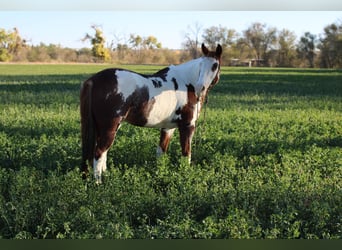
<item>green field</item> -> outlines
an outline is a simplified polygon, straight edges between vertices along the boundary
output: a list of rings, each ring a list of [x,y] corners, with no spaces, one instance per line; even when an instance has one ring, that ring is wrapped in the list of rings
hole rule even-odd
[[[0,64],[0,238],[197,238],[342,238],[342,71],[309,69],[233,68],[223,67],[219,84],[210,93],[207,106],[202,112],[193,143],[193,162],[189,166],[181,156],[178,134],[173,138],[167,155],[156,160],[155,152],[159,137],[159,130],[134,127],[125,123],[119,131],[116,140],[108,155],[109,170],[102,185],[96,185],[92,179],[84,181],[80,178],[79,167],[81,151],[80,145],[79,89],[82,81],[92,74],[110,65],[10,65]],[[151,73],[159,70],[159,66],[124,66],[129,69],[144,73]]]

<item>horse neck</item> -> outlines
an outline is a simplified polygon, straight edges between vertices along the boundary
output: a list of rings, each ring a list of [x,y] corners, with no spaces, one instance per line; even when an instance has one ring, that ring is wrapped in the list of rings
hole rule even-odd
[[[198,58],[193,60],[174,66],[174,71],[175,75],[179,76],[178,78],[182,79],[185,84],[189,84],[190,83],[195,84],[198,79],[200,70],[200,62],[202,59],[200,58]]]

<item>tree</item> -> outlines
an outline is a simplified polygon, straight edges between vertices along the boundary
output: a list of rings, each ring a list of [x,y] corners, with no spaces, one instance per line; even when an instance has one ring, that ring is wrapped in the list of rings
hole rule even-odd
[[[128,46],[130,39],[124,34],[115,33],[113,36],[114,36],[114,38],[111,42],[110,47],[111,51],[115,51],[114,52],[117,56],[117,57],[120,61],[124,60],[124,59],[126,55],[130,51]]]
[[[309,32],[305,32],[304,36],[301,36],[300,40],[297,46],[297,50],[298,54],[301,59],[306,59],[308,62],[310,68],[312,68],[314,67],[314,63],[316,44],[316,35],[312,34]]]
[[[158,41],[156,37],[152,36],[147,36],[149,37],[144,38],[143,43],[145,48],[148,49],[158,49],[162,48],[162,44]]]
[[[154,50],[163,48],[161,43],[160,43],[156,37],[152,36],[142,37],[139,35],[131,34],[130,36],[129,43],[131,44],[131,48],[135,51],[135,55],[134,59],[133,59],[135,63],[147,63],[147,62],[151,63],[151,59],[153,59]]]
[[[142,47],[143,38],[141,36],[133,34],[131,34],[130,37],[129,41],[133,49],[140,50]]]
[[[76,53],[77,59],[77,61],[80,62],[91,62],[92,60],[92,53],[91,49],[87,48],[82,48],[78,50],[77,51],[77,55]]]
[[[91,28],[94,29],[96,35],[92,36],[87,33],[85,37],[84,36],[83,41],[88,40],[90,40],[92,45],[92,53],[96,60],[102,62],[108,62],[110,59],[110,54],[108,49],[106,48],[105,47],[105,39],[102,30],[96,25],[92,25]]]
[[[233,44],[238,36],[237,32],[233,29],[229,29],[220,25],[218,26],[213,26],[204,30],[202,37],[203,38],[203,42],[207,44],[213,48],[216,48],[216,45],[219,43],[223,48],[227,48]]]
[[[14,28],[13,31],[7,31],[3,29],[0,29],[0,61],[10,61],[13,57],[13,56],[19,52],[21,48],[25,46],[26,41],[21,38],[19,34],[18,28]]]
[[[117,55],[119,60],[123,60],[125,56],[126,53],[129,49],[127,44],[124,44],[118,43],[115,50],[117,51]]]
[[[138,63],[142,62],[142,52],[141,54],[143,39],[140,35],[130,34],[130,36],[129,43],[131,44],[131,48],[134,50],[136,55],[134,59],[135,59],[135,63]]]
[[[138,36],[140,35],[131,34],[130,36],[129,43],[131,44],[132,48],[139,51],[139,50],[146,49],[146,50],[151,49],[158,49],[162,48],[162,44],[159,42],[157,38],[153,36],[144,37]]]
[[[242,61],[247,60],[245,59],[249,59],[254,56],[251,53],[251,51],[244,38],[240,37],[232,46],[232,52],[233,58],[237,58],[241,60]]]
[[[189,51],[191,58],[193,58],[194,59],[199,57],[199,44],[200,44],[199,40],[199,36],[202,29],[202,25],[201,25],[197,22],[196,22],[193,27],[189,26],[187,31],[185,34],[185,40],[183,44],[184,48]]]
[[[277,65],[281,67],[292,67],[296,56],[296,47],[295,43],[296,37],[294,33],[286,29],[283,29],[283,30],[279,32],[278,39],[278,43],[279,47],[278,52]]]
[[[259,62],[263,60],[267,65],[268,63],[268,56],[267,52],[271,50],[272,46],[276,43],[277,36],[277,29],[272,27],[267,28],[266,24],[262,24],[257,22],[251,25],[248,29],[243,32],[246,43],[249,47],[254,53],[255,57],[256,60],[257,58],[257,65],[259,65]]]
[[[219,44],[222,46],[224,55],[223,59],[223,63],[225,64],[229,64],[231,58],[236,56],[236,50],[235,50],[238,37],[239,36],[237,32],[233,29],[229,29],[220,25],[218,26],[213,26],[204,30],[202,37],[203,38],[203,42],[213,49],[215,49],[217,44]]]
[[[320,39],[320,43],[319,47],[321,51],[321,66],[323,67],[336,68],[341,68],[342,66],[342,23],[338,24],[339,23],[334,23],[329,25],[324,28],[324,36]]]

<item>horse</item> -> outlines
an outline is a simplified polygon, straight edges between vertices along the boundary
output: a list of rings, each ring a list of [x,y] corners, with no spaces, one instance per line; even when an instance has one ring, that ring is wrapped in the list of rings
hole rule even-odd
[[[191,143],[195,128],[195,123],[199,116],[201,108],[209,90],[219,82],[222,47],[218,44],[215,50],[211,51],[202,43],[203,56],[178,65],[171,65],[151,75],[140,74],[126,69],[112,68],[105,69],[95,74],[82,83],[80,93],[81,134],[82,146],[82,154],[81,171],[83,178],[88,178],[88,165],[93,164],[93,173],[97,184],[101,182],[102,173],[106,171],[107,152],[112,145],[120,125],[124,121],[136,126],[160,129],[160,137],[157,155],[161,155],[167,151],[170,140],[176,128],[179,130],[182,155],[189,158],[191,162]]]

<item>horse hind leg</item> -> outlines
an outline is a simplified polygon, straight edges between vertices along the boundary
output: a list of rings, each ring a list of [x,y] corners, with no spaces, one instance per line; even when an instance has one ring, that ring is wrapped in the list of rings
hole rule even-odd
[[[117,118],[113,119],[110,126],[107,126],[102,128],[98,130],[98,135],[95,150],[95,155],[93,164],[94,172],[94,177],[97,184],[103,183],[102,182],[102,175],[107,169],[106,160],[107,162],[107,154],[109,149],[113,143],[115,138],[116,133],[120,126],[121,118]]]
[[[95,156],[93,164],[94,168],[94,175],[96,183],[98,184],[102,183],[102,173],[106,171],[107,167],[106,168],[107,155],[108,149],[102,152],[101,153],[97,161]]]

